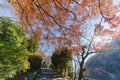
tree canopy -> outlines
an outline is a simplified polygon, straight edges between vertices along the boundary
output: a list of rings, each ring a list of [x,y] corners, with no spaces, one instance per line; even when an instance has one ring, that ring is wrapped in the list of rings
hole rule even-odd
[[[31,35],[35,35],[31,38],[33,38],[33,42],[37,39],[41,40],[40,44],[46,44],[42,41],[45,40],[47,40],[49,45],[59,46],[58,45],[58,44],[61,46],[69,46],[69,48],[73,49],[73,45],[77,45],[76,47],[74,46],[74,49],[81,49],[79,45],[81,45],[81,38],[84,37],[84,33],[91,30],[86,29],[90,27],[92,28],[90,29],[95,28],[93,32],[94,32],[94,38],[98,39],[100,37],[107,39],[111,39],[110,38],[114,39],[118,39],[119,32],[116,31],[119,30],[120,30],[119,25],[119,14],[118,16],[120,4],[114,4],[114,0],[70,0],[10,0],[11,5],[14,6],[14,13],[16,10],[16,15],[17,15],[20,21],[21,26],[24,31],[30,33]],[[94,44],[95,49],[100,48],[104,49],[105,47],[106,42],[103,38],[100,43],[100,41],[95,41],[98,42]],[[106,23],[108,23],[109,27],[103,26]],[[98,20],[98,22],[93,22],[91,21],[96,21],[94,20]],[[88,23],[90,23],[90,25],[85,25]],[[109,33],[109,38],[108,36]],[[92,25],[93,23],[93,27]],[[99,48],[98,46],[99,44]]]

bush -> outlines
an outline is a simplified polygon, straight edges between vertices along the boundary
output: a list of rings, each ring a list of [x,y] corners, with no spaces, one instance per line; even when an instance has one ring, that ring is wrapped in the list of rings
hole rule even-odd
[[[35,71],[39,70],[42,65],[42,57],[38,55],[34,54],[35,55],[30,55],[28,60],[30,64],[30,70]]]
[[[71,50],[67,49],[69,48],[63,47],[60,49],[55,50],[55,51],[52,56],[51,59],[53,65],[52,68],[56,70],[64,76],[67,77],[69,76],[70,78],[69,74],[72,70],[72,66],[71,61],[72,57],[71,52],[72,54]]]

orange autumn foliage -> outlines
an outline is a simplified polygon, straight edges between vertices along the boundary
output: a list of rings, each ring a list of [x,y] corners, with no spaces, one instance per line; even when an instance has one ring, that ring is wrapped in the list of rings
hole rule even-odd
[[[54,52],[54,54],[60,55],[63,54],[67,54],[67,57],[71,59],[72,59],[72,50],[69,49],[65,47],[61,47],[63,48],[56,49]]]
[[[104,18],[103,19],[102,23],[106,22],[110,25],[110,29],[108,31],[101,29],[102,30],[97,29],[101,27],[95,27],[97,28],[96,31],[97,31],[94,35],[100,36],[98,35],[103,35],[106,33],[111,34],[115,32],[110,30],[112,27],[117,28],[120,26],[120,17],[115,14],[117,14],[119,10],[120,4],[116,5],[113,4],[113,0],[11,0],[12,3],[15,3],[11,5],[16,9],[17,14],[16,14],[20,20],[22,28],[25,32],[28,32],[31,28],[31,32],[37,33],[38,37],[33,37],[33,41],[37,39],[44,39],[56,46],[58,44],[62,45],[60,46],[65,46],[70,47],[71,50],[73,46],[74,45],[81,45],[80,39],[82,36],[83,32],[80,30],[82,26],[92,27],[84,24],[90,21],[98,19],[100,17]],[[36,26],[37,28],[37,29],[33,27]],[[113,37],[113,36],[114,35],[110,36]],[[84,29],[86,29],[85,27]],[[77,46],[79,47],[81,46]],[[99,34],[100,33],[102,34]]]

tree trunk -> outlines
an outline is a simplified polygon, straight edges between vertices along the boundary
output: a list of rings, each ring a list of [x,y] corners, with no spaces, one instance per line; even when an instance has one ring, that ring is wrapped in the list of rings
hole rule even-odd
[[[83,74],[84,70],[83,66],[84,64],[84,60],[82,60],[82,62],[80,64],[80,69],[79,73],[78,80],[82,80],[83,78]]]
[[[78,80],[82,80],[83,76],[83,71],[84,70],[80,69]]]

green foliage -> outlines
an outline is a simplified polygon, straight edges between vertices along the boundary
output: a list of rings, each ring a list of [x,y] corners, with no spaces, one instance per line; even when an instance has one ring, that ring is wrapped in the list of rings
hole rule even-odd
[[[22,43],[24,38],[24,34],[23,33],[18,27],[15,23],[8,19],[4,18],[0,18],[0,80],[3,79],[7,78],[8,77],[12,77],[17,74],[15,73],[19,71],[24,71],[29,68],[29,64],[27,59],[29,51],[28,53],[28,51],[25,45],[23,44]]]
[[[28,60],[30,64],[30,70],[35,71],[39,70],[42,65],[42,57],[36,54],[32,55],[30,55]]]
[[[28,40],[27,41],[28,44],[27,49],[30,50],[28,51],[33,53],[36,52],[38,49],[38,41],[33,44],[32,40],[30,39]]]
[[[63,48],[65,49],[60,49],[55,51],[55,52],[52,56],[51,58],[53,66],[53,69],[55,69],[59,72],[63,74],[61,75],[67,75],[65,76],[69,75],[69,74],[72,70],[71,58],[68,56],[68,49],[66,48],[67,49]],[[56,53],[59,52],[60,52],[60,54]],[[61,51],[59,51],[59,50],[60,50]]]

